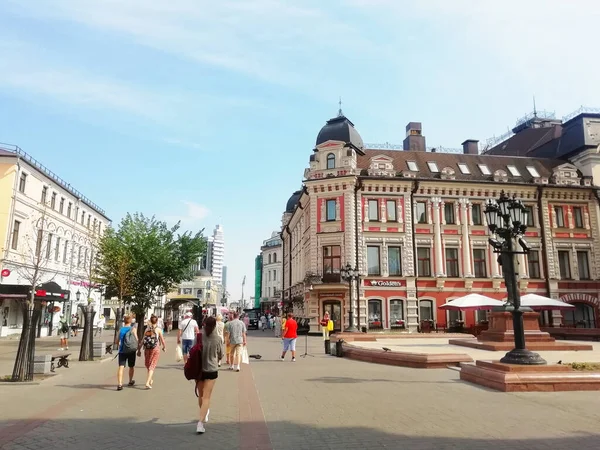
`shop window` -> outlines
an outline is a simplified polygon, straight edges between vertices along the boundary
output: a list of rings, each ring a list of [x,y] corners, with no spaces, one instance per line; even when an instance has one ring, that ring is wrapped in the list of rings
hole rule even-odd
[[[421,300],[419,303],[419,311],[420,317],[419,317],[421,321],[434,320],[433,311],[433,301],[431,300]]]
[[[403,300],[397,299],[393,299],[395,300],[390,300],[390,328],[403,329],[405,328],[404,311],[404,307]]]
[[[368,300],[368,323],[369,329],[382,329],[383,327],[382,304],[382,300]]]
[[[596,328],[596,324],[594,308],[585,303],[577,302],[572,303],[575,308],[563,311],[563,322],[565,327],[588,328]]]

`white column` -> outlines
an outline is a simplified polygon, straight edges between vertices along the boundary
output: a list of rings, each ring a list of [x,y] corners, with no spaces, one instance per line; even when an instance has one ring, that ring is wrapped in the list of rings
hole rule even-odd
[[[526,268],[526,259],[524,254],[518,254],[517,257],[518,267],[517,271],[519,278],[529,278]]]
[[[460,203],[461,207],[460,211],[461,215],[462,233],[462,240],[463,262],[463,277],[473,277],[471,259],[471,249],[469,236],[468,215],[468,210],[470,206],[469,200],[465,198],[460,199]]]
[[[443,256],[443,252],[441,234],[441,213],[440,215],[441,207],[441,198],[437,197],[432,199],[433,207],[434,241],[434,249],[436,257],[435,262],[436,260],[435,275],[437,277],[441,277],[445,276],[445,270]]]
[[[492,275],[495,279],[500,277],[500,267],[498,262],[498,258],[499,254],[493,252],[493,248],[489,245],[489,253],[487,254],[491,254],[491,261]]]

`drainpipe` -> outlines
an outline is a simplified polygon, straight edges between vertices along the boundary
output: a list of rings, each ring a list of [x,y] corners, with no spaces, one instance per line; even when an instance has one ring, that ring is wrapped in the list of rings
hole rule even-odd
[[[413,214],[411,214],[412,222],[411,226],[412,234],[413,257],[413,261],[415,280],[415,296],[417,300],[417,304],[418,326],[420,326],[419,319],[420,312],[418,298],[419,298],[418,291],[418,285],[417,281],[418,277],[418,262],[416,240],[415,235],[414,224],[414,195],[417,191],[420,184],[418,180],[415,180],[410,196],[410,207]],[[408,317],[407,322],[408,324]]]
[[[359,233],[358,210],[358,191],[363,187],[362,179],[358,178],[354,189],[355,229],[355,268],[357,269],[356,290],[356,296],[358,308],[357,311],[357,321],[358,325],[357,327],[360,332],[362,329],[360,323],[360,273],[358,269],[359,267]]]
[[[549,263],[548,262],[547,249],[546,245],[547,241],[547,231],[544,225],[544,220],[542,206],[542,200],[543,188],[540,184],[537,188],[537,192],[538,222],[542,231],[542,252],[543,264],[545,276],[546,287],[548,295],[550,295]],[[553,326],[553,319],[551,314],[549,318],[550,322],[550,326]]]

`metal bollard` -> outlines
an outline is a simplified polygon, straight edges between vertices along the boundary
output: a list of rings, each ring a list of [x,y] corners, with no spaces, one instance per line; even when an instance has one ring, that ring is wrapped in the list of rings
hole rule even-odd
[[[331,352],[331,343],[329,339],[328,339],[324,341],[324,344],[325,354],[330,354]]]
[[[336,341],[336,356],[339,357],[343,357],[343,347],[342,349],[343,339],[342,341],[341,339]]]

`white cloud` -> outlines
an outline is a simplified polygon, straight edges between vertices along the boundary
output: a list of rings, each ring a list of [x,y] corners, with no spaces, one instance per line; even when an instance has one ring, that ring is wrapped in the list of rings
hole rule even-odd
[[[172,225],[178,222],[181,222],[181,226],[183,230],[191,230],[196,231],[202,226],[201,222],[210,215],[210,210],[204,205],[188,200],[181,200],[179,203],[181,206],[177,212],[169,214],[163,216],[163,220]]]

